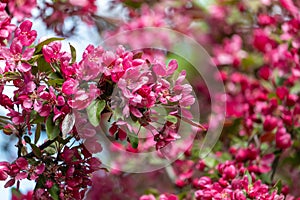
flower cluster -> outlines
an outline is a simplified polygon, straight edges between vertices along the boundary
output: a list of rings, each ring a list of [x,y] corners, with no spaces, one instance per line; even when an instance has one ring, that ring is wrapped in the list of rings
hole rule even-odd
[[[8,180],[4,187],[10,187],[16,184],[19,190],[21,180],[26,179],[37,182],[32,196],[37,199],[83,199],[86,192],[91,183],[91,174],[100,169],[101,162],[92,155],[103,150],[97,135],[103,114],[110,114],[113,121],[108,135],[121,140],[127,140],[133,149],[138,149],[138,134],[142,127],[152,139],[152,148],[161,149],[180,137],[178,131],[179,119],[192,120],[192,115],[188,109],[195,103],[195,98],[192,94],[192,86],[185,82],[186,72],[182,71],[176,75],[178,65],[175,60],[171,60],[167,65],[156,59],[150,61],[140,52],[127,51],[123,46],[119,46],[114,52],[90,45],[85,50],[80,61],[76,63],[76,50],[70,45],[71,54],[62,48],[61,38],[51,38],[40,41],[35,45],[37,33],[32,27],[32,22],[28,20],[23,21],[19,26],[13,29],[8,16],[2,26],[3,32],[3,44],[0,48],[0,58],[2,63],[0,81],[0,105],[7,110],[7,115],[0,117],[0,126],[5,134],[17,137],[18,157],[13,163],[1,162],[0,173],[2,181]],[[76,6],[89,6],[92,1],[85,5],[76,1],[69,1]],[[157,106],[166,107],[164,114],[157,111]],[[44,130],[46,134],[46,140],[41,141]],[[11,94],[7,94],[7,89],[12,86]]]
[[[236,2],[220,0],[210,4],[187,1],[177,2],[163,1],[142,3],[138,1],[122,1],[129,11],[129,20],[115,32],[122,30],[132,30],[138,22],[139,27],[157,26],[155,24],[142,23],[143,13],[155,13],[157,17],[162,16],[161,25],[184,33],[191,36],[204,45],[213,56],[213,60],[220,70],[227,94],[227,118],[224,130],[220,138],[223,148],[217,148],[221,151],[230,152],[233,160],[226,162],[227,158],[218,166],[211,164],[209,158],[205,159],[210,172],[204,176],[203,180],[210,179],[200,187],[193,186],[197,192],[189,196],[189,186],[193,185],[193,178],[200,180],[201,176],[197,178],[194,168],[206,168],[194,157],[189,157],[175,162],[173,166],[178,176],[174,181],[174,185],[182,189],[178,193],[179,197],[206,199],[245,199],[249,198],[274,199],[293,199],[299,194],[293,190],[288,191],[286,186],[282,188],[281,194],[273,179],[294,180],[299,174],[299,162],[294,161],[299,150],[299,98],[299,38],[297,34],[299,29],[299,2],[283,0],[277,2],[265,1],[256,2],[240,1]],[[147,199],[163,198],[156,193],[140,197]],[[132,38],[126,38],[130,46],[140,45],[138,41],[131,41]],[[205,95],[203,86],[198,83],[197,87],[201,90],[200,95]],[[293,173],[288,175],[282,168],[293,169]],[[219,151],[214,151],[209,156],[220,156]],[[177,169],[178,163],[184,163],[182,169]],[[246,170],[251,174],[251,179],[245,175]],[[185,21],[185,26],[181,26],[180,19]],[[172,191],[165,191],[161,189],[160,193],[167,193]],[[196,148],[186,154],[193,154]],[[222,177],[216,180],[215,174]],[[215,163],[222,162],[218,158]]]
[[[213,199],[235,199],[296,200],[300,194],[297,187],[299,178],[300,100],[300,67],[299,56],[300,2],[291,0],[229,1],[220,0],[210,1],[171,1],[167,0],[153,1],[122,0],[111,1],[111,10],[116,5],[122,4],[127,11],[127,21],[113,24],[114,20],[107,17],[96,16],[97,8],[95,0],[42,1],[25,0],[0,2],[0,106],[6,110],[6,116],[0,116],[0,129],[7,135],[17,137],[17,158],[12,162],[0,162],[0,181],[6,181],[5,187],[16,185],[18,189],[13,189],[13,199],[83,199],[88,189],[87,199],[127,199],[138,198],[142,200]],[[90,25],[95,25],[107,36],[149,27],[173,29],[191,37],[202,44],[212,56],[221,73],[218,79],[224,83],[226,90],[226,121],[219,141],[208,156],[200,159],[202,140],[206,133],[197,134],[193,145],[178,159],[165,169],[148,174],[136,175],[115,171],[108,174],[101,170],[101,162],[92,155],[102,151],[98,135],[106,125],[107,136],[113,143],[111,150],[123,149],[135,154],[155,148],[160,156],[174,157],[178,150],[170,145],[184,134],[192,135],[192,130],[202,127],[196,123],[190,110],[197,100],[193,93],[193,87],[185,80],[190,68],[180,71],[176,60],[166,52],[153,53],[149,48],[143,52],[126,50],[122,45],[111,51],[99,46],[88,45],[80,59],[76,58],[76,49],[70,44],[70,53],[64,49],[60,38],[49,38],[36,44],[37,32],[32,29],[32,22],[23,19],[31,16],[34,9],[39,12],[38,16],[45,22],[46,26],[61,35],[73,35],[78,18]],[[137,31],[136,37],[126,35],[112,42],[138,49],[162,42],[165,47],[186,48],[180,44],[173,44],[170,36],[162,31],[155,34],[150,31]],[[206,86],[195,76],[191,74],[199,99],[203,99],[201,107],[208,110],[202,118],[210,122],[208,126],[219,121],[209,113],[219,111],[209,107],[211,98]],[[37,182],[34,191],[23,195],[19,192],[20,182],[25,179]],[[114,166],[128,164],[129,156],[115,161]],[[180,129],[182,122],[195,126],[189,130]],[[74,23],[67,28],[63,25],[67,19],[75,19]],[[108,24],[114,25],[115,30],[101,30]],[[11,16],[21,23],[17,27],[11,23]]]

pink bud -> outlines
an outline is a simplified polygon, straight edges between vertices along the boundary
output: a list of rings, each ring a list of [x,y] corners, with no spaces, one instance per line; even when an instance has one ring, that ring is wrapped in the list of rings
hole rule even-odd
[[[285,128],[280,128],[282,129],[279,129],[276,133],[275,137],[276,145],[278,148],[283,149],[289,148],[292,144],[291,137],[291,135],[285,131]]]
[[[278,87],[276,90],[276,95],[280,98],[278,99],[282,100],[288,95],[288,91],[286,87],[282,86],[283,87]]]
[[[264,130],[268,132],[268,131],[272,131],[278,124],[277,118],[273,117],[269,115],[265,118],[265,119],[263,123],[263,126]]]
[[[232,165],[225,167],[224,172],[223,170],[223,175],[225,179],[232,179],[236,177],[237,173],[237,172],[236,168]]]
[[[24,158],[23,157],[19,157],[16,161],[16,165],[22,170],[27,169],[28,165],[28,161]]]
[[[271,71],[269,67],[268,66],[264,66],[260,68],[258,73],[260,77],[264,79],[264,80],[268,80],[271,74]]]

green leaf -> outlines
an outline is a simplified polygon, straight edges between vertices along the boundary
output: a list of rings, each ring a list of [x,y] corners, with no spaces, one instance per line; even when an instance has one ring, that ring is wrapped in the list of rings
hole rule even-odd
[[[35,136],[34,142],[36,145],[39,139],[40,139],[41,131],[41,123],[38,123],[36,127]]]
[[[71,140],[73,136],[70,136],[65,139],[61,138],[63,137],[58,136],[57,138],[57,142],[58,142],[63,145],[65,145]]]
[[[48,77],[51,79],[63,79],[63,77],[61,73],[55,72],[51,72],[53,73],[50,73]]]
[[[39,71],[44,72],[49,72],[53,71],[52,68],[49,63],[45,61],[44,57],[39,57],[41,58],[37,59],[37,63],[38,67],[37,65]]]
[[[73,47],[75,46],[73,46],[69,43],[70,48],[71,52],[72,60],[71,59],[71,64],[75,63],[76,61],[76,49]]]
[[[54,86],[52,87],[62,86],[64,81],[63,79],[57,79],[55,80],[50,80],[48,81],[49,85]]]
[[[58,142],[56,142],[52,144],[43,150],[49,155],[55,155],[53,154],[57,153],[57,149],[56,145],[60,145],[58,144],[54,144],[56,143]]]
[[[31,140],[29,136],[24,136],[24,138],[25,142],[30,144],[31,142]]]
[[[123,2],[126,6],[134,8],[138,8],[141,7],[142,3],[141,2],[137,2],[130,0],[126,0]]]
[[[40,174],[37,180],[37,182],[35,186],[34,191],[35,191],[39,188],[43,188],[46,181],[45,175],[44,177],[42,173],[41,176]]]
[[[177,123],[177,117],[170,115],[169,115],[165,117],[165,121],[166,120],[175,124]]]
[[[48,191],[53,199],[54,200],[59,200],[59,192],[60,190],[57,184],[56,184],[52,186]]]
[[[58,86],[62,86],[64,82],[64,79],[60,73],[56,72],[51,72],[53,73],[50,73],[48,77],[49,77],[49,81],[48,82],[50,85],[54,87]]]
[[[39,51],[40,53],[44,45],[48,45],[50,43],[54,41],[64,40],[64,38],[60,38],[55,37],[47,39],[40,43],[35,47],[36,51],[35,49],[35,54],[39,53]]]
[[[264,61],[262,56],[259,54],[252,53],[250,54],[246,57],[247,58],[242,59],[242,65],[243,69],[248,70],[252,68],[253,69],[255,69],[261,66],[262,66]]]
[[[131,133],[129,134],[128,135],[128,136],[130,143],[132,147],[132,148],[137,149],[138,147],[139,140],[137,136],[138,135],[136,135],[132,133]]]
[[[0,125],[3,126],[4,126],[10,123],[11,122],[10,118],[4,117],[5,116],[0,116]]]
[[[87,111],[89,122],[95,127],[99,126],[101,113],[103,111],[106,105],[106,104],[105,100],[95,100],[87,107]]]
[[[15,188],[12,188],[11,190],[12,196],[14,196],[18,198],[18,199],[21,198],[22,195],[20,191]]]
[[[56,126],[54,122],[53,121],[53,117],[49,116],[46,122],[46,132],[49,140],[53,140],[54,139],[59,135],[60,131],[59,126]]]
[[[33,55],[32,57],[28,62],[31,64],[35,63],[35,62],[43,56],[43,54],[36,54],[38,55]]]
[[[18,72],[5,72],[4,75],[4,77],[10,80],[14,80],[22,78],[21,74]]]
[[[30,144],[30,145],[32,149],[32,151],[37,158],[40,158],[42,154],[40,149],[34,144]]]
[[[277,188],[277,193],[280,194],[282,189],[282,181],[280,180],[279,179],[273,187],[276,191]]]
[[[252,184],[252,178],[248,170],[245,172],[246,177],[247,175],[248,181],[248,185]]]
[[[146,189],[144,193],[147,194],[151,194],[155,196],[159,196],[160,193],[157,189],[153,188],[150,188]]]
[[[216,159],[213,157],[208,156],[204,158],[204,161],[206,165],[210,168],[214,168],[217,164],[218,163]]]
[[[300,83],[295,83],[295,85],[291,88],[290,93],[297,94],[300,92]]]

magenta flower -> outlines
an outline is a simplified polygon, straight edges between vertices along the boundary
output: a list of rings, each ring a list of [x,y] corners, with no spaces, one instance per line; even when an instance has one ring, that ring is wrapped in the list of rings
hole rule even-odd
[[[18,37],[19,40],[23,46],[28,46],[32,44],[35,40],[37,36],[37,32],[35,30],[31,30],[32,24],[32,22],[28,20],[25,20],[25,21],[21,23],[19,27],[16,29],[15,36]]]
[[[60,58],[60,65],[61,71],[66,79],[73,77],[77,72],[78,68],[79,68],[78,63],[75,62],[74,64],[70,65],[71,55],[69,53],[66,52],[62,53],[62,54]]]
[[[7,179],[8,178],[8,174],[10,170],[10,163],[6,162],[0,162],[0,180],[3,181]]]
[[[139,200],[156,200],[155,196],[151,194],[147,195],[144,195],[139,198]]]
[[[139,94],[136,92],[149,82],[150,78],[149,75],[150,71],[148,71],[145,65],[140,65],[142,66],[127,69],[125,73],[122,77],[117,84],[122,93],[122,94],[126,100],[124,101],[126,102],[125,106],[123,110],[123,114],[127,117],[129,116],[129,111],[137,117],[141,117],[142,114],[138,111],[139,110],[135,107],[142,103],[143,97]]]
[[[100,46],[95,48],[93,45],[89,45],[85,50],[83,54],[82,60],[79,64],[78,76],[81,80],[88,81],[93,79],[97,77],[99,74],[104,72],[104,69],[102,63],[102,55],[104,52],[104,50]]]
[[[5,10],[6,4],[2,3],[0,3],[0,44],[4,46],[6,45],[2,42],[5,40],[9,40],[13,31],[16,27],[15,25],[11,24],[11,19],[8,15]]]
[[[213,50],[215,55],[214,59],[214,63],[217,65],[232,65],[236,67],[240,65],[242,59],[243,59],[247,57],[247,55],[246,51],[242,50],[243,41],[239,35],[235,35],[228,39],[227,38],[224,40],[224,44],[221,45],[214,48]]]
[[[275,137],[276,145],[278,148],[283,149],[289,148],[292,144],[291,135],[288,133],[287,133],[285,128],[279,128],[276,133]]]
[[[8,4],[10,12],[13,13],[14,17],[16,17],[18,21],[22,21],[23,19],[27,17],[31,17],[31,13],[33,9],[37,7],[37,3],[36,0],[24,0],[22,1],[9,1]]]
[[[76,92],[79,85],[78,81],[74,79],[71,78],[67,80],[63,83],[62,88],[62,92],[67,95],[71,95],[76,93],[74,92]]]
[[[269,37],[268,33],[265,31],[261,29],[258,29],[254,31],[254,36],[253,43],[254,47],[261,51],[261,52],[265,52],[270,50],[276,46],[276,42]]]
[[[13,71],[16,69],[20,71],[21,72],[28,72],[30,69],[31,71],[31,65],[25,62],[31,59],[35,50],[34,48],[29,48],[25,49],[25,51],[22,50],[23,47],[21,43],[18,39],[14,39],[9,49],[7,48],[3,48],[3,46],[0,50],[0,58],[5,59],[6,61],[6,71]]]
[[[280,2],[284,8],[290,12],[290,13],[296,17],[299,17],[299,10],[295,5],[292,0],[280,0]]]
[[[171,60],[168,65],[168,67],[165,67],[167,66],[163,64],[158,62],[153,65],[153,71],[158,75],[163,77],[172,75],[173,74],[176,69],[177,71],[178,65],[178,64],[176,60]]]
[[[263,127],[265,131],[271,131],[276,128],[276,127],[279,123],[278,124],[278,119],[269,115],[267,117],[266,115],[265,121],[263,123]]]
[[[88,90],[81,89],[77,90],[74,94],[73,99],[68,100],[68,105],[69,103],[70,107],[80,110],[81,110],[89,106],[91,102],[97,98],[100,94],[100,91],[95,84],[91,84]]]
[[[61,49],[61,42],[59,41],[55,41],[48,44],[49,45],[44,45],[42,49],[43,54],[46,61],[50,63],[51,62],[56,62],[60,60],[62,54],[60,53]]]
[[[24,116],[22,114],[11,109],[9,109],[10,112],[6,115],[12,118],[12,122],[16,125],[19,125],[25,122]]]

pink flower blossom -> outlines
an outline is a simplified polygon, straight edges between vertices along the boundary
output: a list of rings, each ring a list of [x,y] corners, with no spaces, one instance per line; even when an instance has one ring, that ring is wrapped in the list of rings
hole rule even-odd
[[[31,14],[33,9],[36,8],[37,4],[36,0],[24,0],[22,1],[9,1],[8,4],[10,12],[13,13],[14,17],[16,17],[18,21],[22,21],[23,19],[27,17],[31,17],[33,15]]]
[[[55,41],[48,44],[49,45],[44,45],[42,49],[43,54],[46,61],[50,63],[50,62],[54,62],[59,61],[59,58],[60,60],[62,54],[61,54],[60,50],[61,52],[61,42],[59,41]]]
[[[100,91],[95,84],[91,84],[87,90],[82,89],[78,89],[74,94],[74,95],[73,99],[68,100],[68,104],[73,108],[80,110],[81,110],[89,106],[91,102],[97,98],[100,94]]]
[[[74,92],[76,92],[79,85],[78,81],[77,81],[74,79],[71,78],[67,80],[63,83],[62,88],[62,92],[67,95],[71,95],[76,93]]]
[[[17,39],[14,39],[9,49],[7,48],[1,47],[0,52],[0,58],[2,58],[6,60],[6,71],[10,71],[9,70],[13,71],[16,69],[20,71],[21,72],[28,72],[30,69],[31,71],[31,65],[26,62],[26,61],[30,60],[35,50],[34,48],[29,48],[25,49],[25,51],[22,50],[22,46],[21,42]]]
[[[21,23],[19,27],[16,29],[15,36],[18,37],[19,40],[23,46],[28,46],[32,44],[35,40],[37,36],[37,32],[35,30],[31,30],[32,24],[32,22],[28,20],[25,20],[25,21]]]

